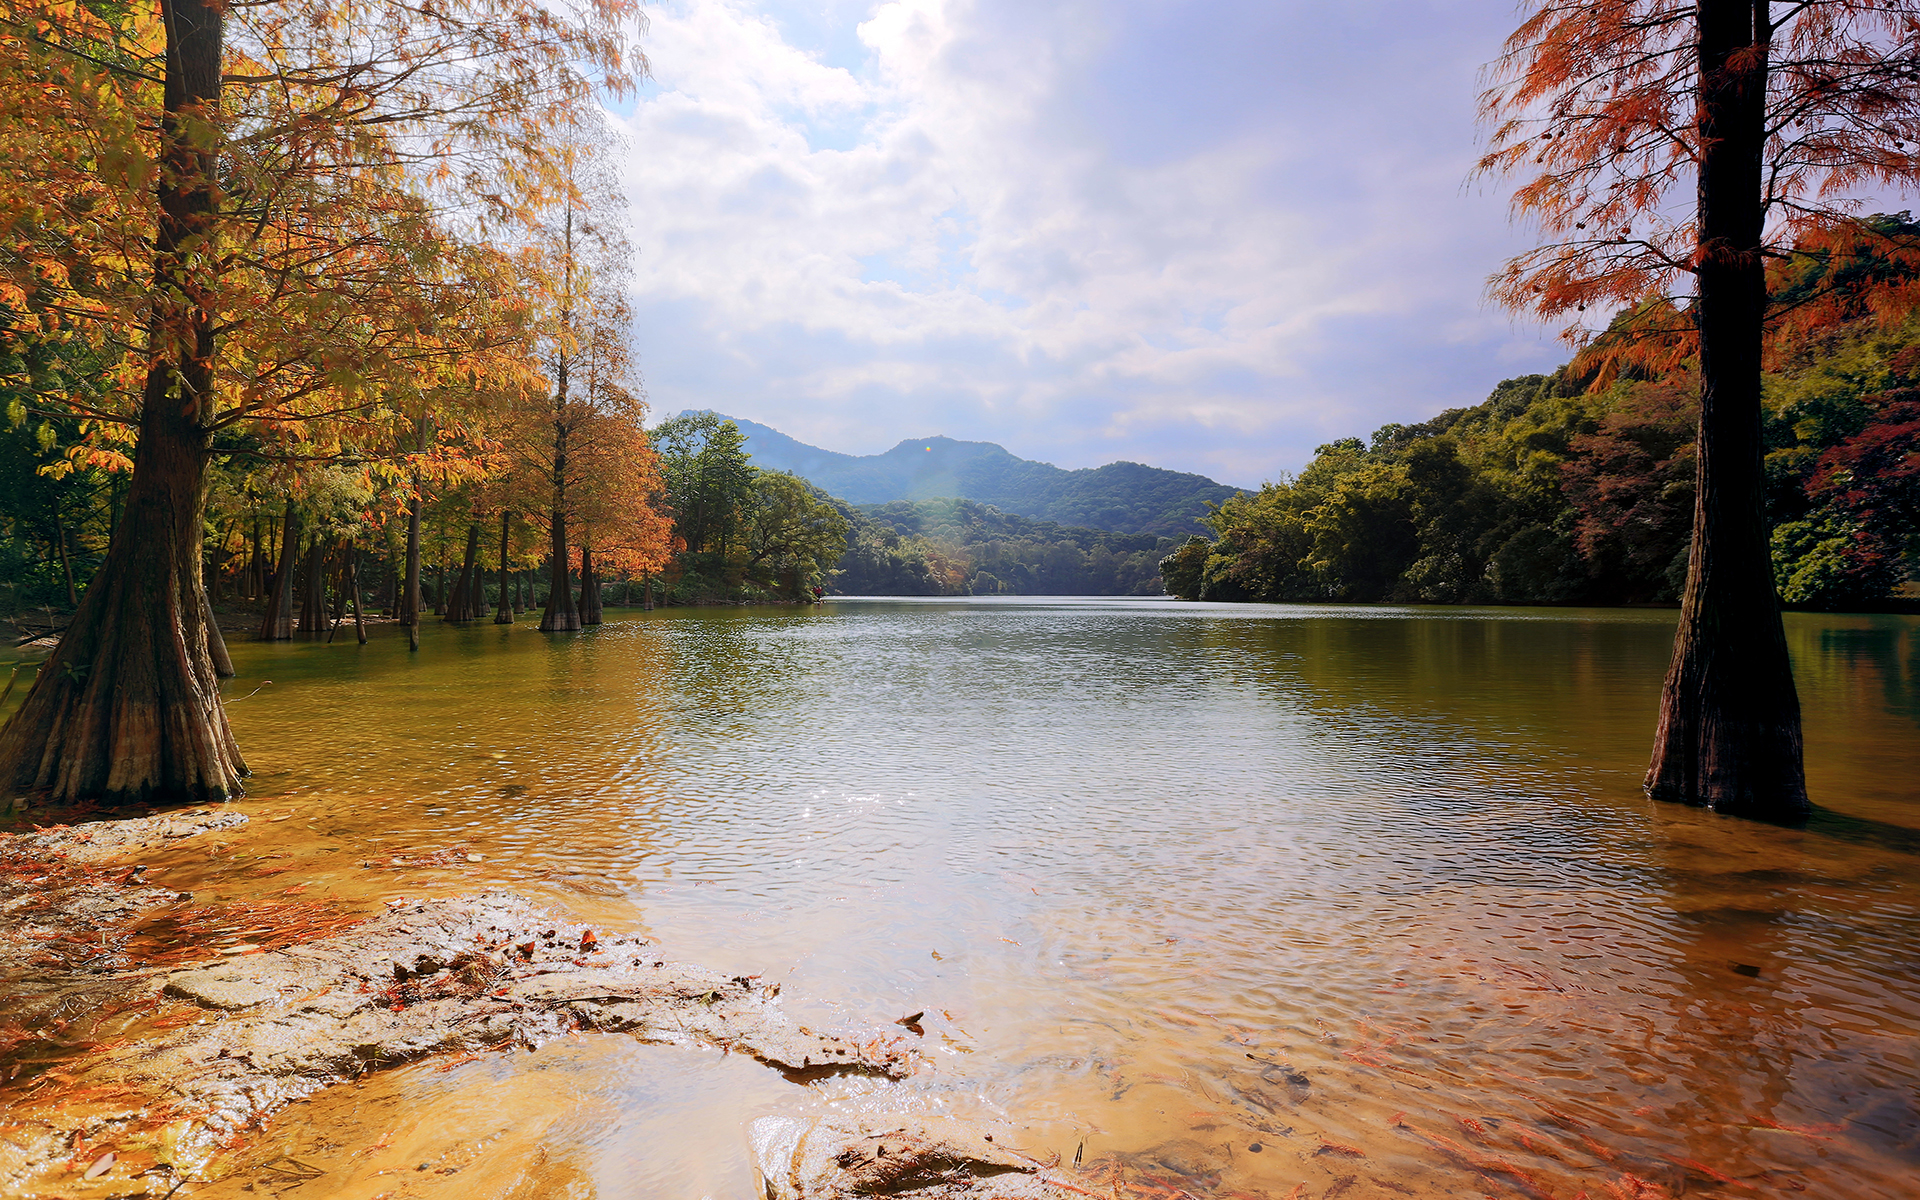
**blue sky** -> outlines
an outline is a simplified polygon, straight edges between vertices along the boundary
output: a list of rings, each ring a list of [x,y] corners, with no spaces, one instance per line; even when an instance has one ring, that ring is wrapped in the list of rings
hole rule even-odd
[[[760,421],[825,448],[867,454],[928,434],[998,442],[1017,454],[1076,468],[1127,458],[1250,485],[1300,467],[1321,442],[1481,400],[1502,377],[1551,368],[1566,356],[1550,331],[1487,305],[1482,281],[1528,237],[1509,223],[1502,185],[1470,183],[1479,75],[1520,17],[1509,3],[1402,0],[1048,0],[672,0],[649,8],[653,82],[620,113],[628,134],[638,360],[656,413],[707,407]]]

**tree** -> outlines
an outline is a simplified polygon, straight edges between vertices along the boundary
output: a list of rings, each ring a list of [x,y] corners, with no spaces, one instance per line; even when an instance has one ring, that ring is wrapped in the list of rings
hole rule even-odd
[[[746,574],[771,592],[793,598],[803,598],[806,588],[825,575],[847,550],[850,524],[822,491],[791,473],[762,471],[755,478],[744,540]]]
[[[1829,291],[1804,297],[1794,312],[1770,311],[1766,262],[1800,252],[1841,264],[1870,256],[1913,264],[1920,246],[1861,217],[1860,190],[1909,187],[1920,174],[1920,77],[1913,69],[1920,29],[1912,3],[1808,0],[1776,6],[1765,0],[1542,0],[1510,39],[1482,107],[1495,128],[1482,171],[1531,175],[1515,193],[1515,212],[1538,223],[1544,245],[1512,260],[1494,280],[1493,292],[1506,305],[1555,319],[1602,305],[1626,306],[1629,319],[1612,331],[1610,363],[1661,355],[1697,358],[1700,396],[1693,526],[1687,582],[1645,788],[1654,796],[1762,818],[1792,820],[1807,813],[1799,712],[1769,559],[1760,392],[1766,333],[1816,310]],[[1913,306],[1911,280],[1877,294],[1872,303],[1891,312]],[[1685,215],[1675,215],[1672,194],[1691,183],[1695,196]],[[1691,287],[1682,303],[1664,296],[1677,280]]]
[[[60,644],[0,737],[0,786],[129,803],[153,797],[205,800],[236,796],[246,771],[216,691],[211,622],[201,580],[202,502],[207,465],[221,439],[243,441],[247,453],[291,462],[381,456],[452,377],[511,367],[523,339],[514,325],[509,261],[485,243],[488,229],[513,222],[561,186],[543,134],[554,118],[587,102],[598,82],[623,87],[643,65],[623,60],[628,0],[594,0],[575,13],[518,0],[340,8],[317,0],[238,6],[185,0],[133,7],[16,1],[0,28],[0,127],[10,139],[0,177],[0,218],[25,251],[5,259],[0,302],[109,355],[123,384],[109,400],[62,397],[57,414],[84,418],[105,447],[133,451],[129,490],[104,561]]]
[[[710,412],[696,412],[669,418],[651,431],[651,441],[661,456],[668,500],[675,519],[675,531],[699,571],[703,556],[724,556],[728,546],[738,538],[757,474],[744,447],[745,439],[735,424]]]

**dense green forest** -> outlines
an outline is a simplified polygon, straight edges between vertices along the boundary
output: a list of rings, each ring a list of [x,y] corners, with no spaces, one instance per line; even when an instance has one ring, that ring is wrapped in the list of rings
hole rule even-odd
[[[906,441],[879,455],[853,456],[813,447],[756,422],[736,420],[758,465],[800,475],[826,491],[855,505],[956,498],[976,501],[1009,514],[1097,530],[1179,537],[1202,531],[1209,508],[1240,491],[1205,477],[1125,461],[1072,471],[1015,456],[996,444],[937,437]]]
[[[1213,538],[1193,537],[1161,564],[1169,593],[1203,599],[1625,604],[1672,602],[1684,586],[1694,495],[1694,440],[1699,388],[1690,363],[1665,371],[1628,370],[1597,387],[1604,365],[1503,381],[1483,404],[1321,446],[1304,470],[1223,504],[1209,521]],[[1912,590],[1920,522],[1920,321],[1886,325],[1865,313],[1792,339],[1766,377],[1766,454],[1776,582],[1787,605],[1816,609],[1884,608]]]
[[[938,499],[841,507],[850,524],[850,543],[833,579],[834,591],[852,595],[1160,595],[1163,590],[1157,564],[1177,543],[1154,534],[1122,534],[1084,527],[1071,527],[1010,514],[968,499]]]

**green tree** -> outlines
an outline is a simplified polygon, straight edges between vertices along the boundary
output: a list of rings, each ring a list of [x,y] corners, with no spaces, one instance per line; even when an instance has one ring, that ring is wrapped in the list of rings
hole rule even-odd
[[[759,471],[754,481],[744,540],[747,576],[771,592],[799,598],[809,586],[822,579],[847,550],[850,524],[825,494],[791,473]]]

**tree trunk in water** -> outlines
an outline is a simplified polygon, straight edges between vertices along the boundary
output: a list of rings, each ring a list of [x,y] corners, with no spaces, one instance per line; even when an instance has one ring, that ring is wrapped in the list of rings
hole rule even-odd
[[[316,531],[306,557],[307,561],[302,580],[302,597],[298,630],[302,633],[321,633],[327,631],[325,572],[328,547],[326,540]]]
[[[581,629],[581,619],[573,594],[563,525],[557,520],[550,554],[549,593],[539,627],[542,632],[575,631]]]
[[[599,581],[592,565],[591,545],[584,545],[582,551],[581,583],[580,588],[580,618],[582,626],[603,624],[602,618]]]
[[[476,618],[479,611],[471,605],[472,586],[477,567],[479,524],[474,522],[470,527],[463,563],[458,580],[447,597],[445,608],[445,619],[450,622],[462,622]]]
[[[238,795],[246,770],[220,703],[201,575],[204,480],[212,402],[213,323],[205,264],[214,199],[214,142],[196,113],[218,106],[223,28],[222,11],[199,0],[162,0],[167,44],[160,141],[159,214],[154,236],[155,307],[148,333],[150,362],[143,391],[137,454],[128,496],[105,557],[66,632],[40,671],[21,708],[0,732],[0,786],[47,791],[56,802],[98,796],[118,805],[156,799],[218,802]]]
[[[401,603],[401,619],[409,631],[409,648],[418,651],[420,643],[419,630],[421,621],[422,601],[420,586],[420,532],[422,501],[418,493],[419,479],[415,478],[415,493],[410,502],[403,595]]]
[[[266,611],[260,633],[261,640],[290,640],[293,632],[292,611],[292,587],[300,521],[293,502],[289,499],[281,530],[281,547],[278,562],[268,583]]]
[[[1700,252],[1697,274],[1701,380],[1696,499],[1688,578],[1646,786],[1651,796],[1760,819],[1791,821],[1807,815],[1799,708],[1772,575],[1766,519],[1760,394],[1763,332],[1767,298],[1763,256],[1762,164],[1765,139],[1767,4],[1764,0],[1698,0],[1701,161],[1698,189]]]
[[[654,610],[654,597],[653,580],[651,575],[644,575],[643,580],[643,611],[650,612]]]
[[[206,594],[203,588],[201,596],[207,649],[218,678],[232,678],[236,673],[230,655]]]
[[[358,572],[358,553],[356,548],[352,553],[349,569],[349,579],[352,601],[352,608],[358,644],[365,645],[367,640],[361,604],[361,584]]]
[[[500,529],[499,588],[498,604],[494,619],[496,624],[511,624],[514,619],[509,582],[509,571],[508,566],[510,513],[504,509],[501,514]]]
[[[581,619],[574,602],[569,576],[569,556],[566,533],[565,486],[567,463],[567,435],[564,425],[557,431],[553,471],[554,505],[551,517],[550,570],[550,593],[539,628],[542,632],[575,631],[581,628]],[[561,395],[565,394],[565,362],[559,371]]]

